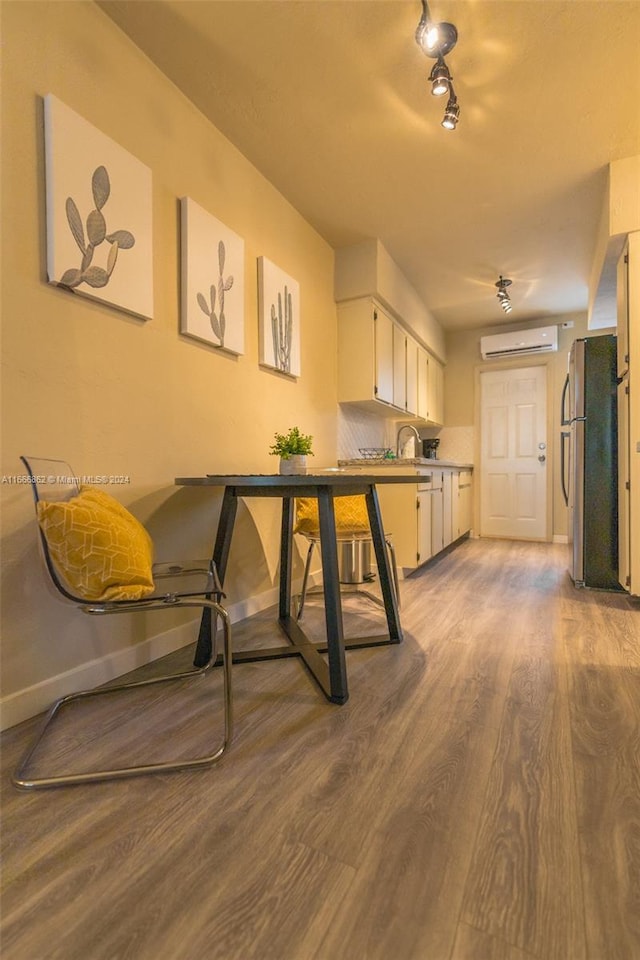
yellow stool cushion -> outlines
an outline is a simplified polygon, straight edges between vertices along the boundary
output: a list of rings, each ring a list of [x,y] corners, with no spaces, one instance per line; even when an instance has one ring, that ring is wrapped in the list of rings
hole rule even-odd
[[[154,592],[152,571],[153,545],[148,533],[135,517],[110,495],[90,487],[82,487],[78,495],[66,501],[38,501],[37,506],[38,522],[46,540],[52,560],[73,593],[85,600],[97,601],[138,600]]]
[[[370,530],[366,501],[364,495],[355,495],[334,498],[334,507],[337,536],[357,534],[369,534]],[[294,532],[313,537],[319,537],[319,516],[317,500],[313,498],[296,498],[296,520]]]

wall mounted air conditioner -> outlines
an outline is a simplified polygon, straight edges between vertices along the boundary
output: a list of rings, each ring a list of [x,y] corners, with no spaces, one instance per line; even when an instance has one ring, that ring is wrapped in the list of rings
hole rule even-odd
[[[558,350],[557,325],[534,329],[524,330],[481,337],[480,342],[481,357],[485,360],[505,357],[554,352]]]

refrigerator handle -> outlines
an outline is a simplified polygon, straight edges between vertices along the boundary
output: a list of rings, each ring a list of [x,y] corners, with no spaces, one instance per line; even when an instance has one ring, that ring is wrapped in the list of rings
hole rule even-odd
[[[570,423],[570,419],[567,419],[566,408],[566,404],[567,392],[569,387],[570,381],[569,373],[567,373],[565,381],[562,392],[561,407],[561,425],[567,425]]]
[[[568,507],[569,501],[566,479],[566,454],[565,456],[566,443],[569,439],[571,435],[569,432],[563,431],[561,433],[561,477],[562,491],[565,503]]]

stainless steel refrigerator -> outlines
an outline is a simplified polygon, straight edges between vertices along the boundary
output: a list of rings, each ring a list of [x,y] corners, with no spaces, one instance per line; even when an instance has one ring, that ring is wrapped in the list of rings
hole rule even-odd
[[[618,573],[617,401],[616,336],[609,335],[579,339],[573,343],[569,358],[569,368],[562,396],[562,426],[568,428],[561,431],[561,468],[563,493],[568,509],[569,571],[576,585],[597,588],[619,590]]]

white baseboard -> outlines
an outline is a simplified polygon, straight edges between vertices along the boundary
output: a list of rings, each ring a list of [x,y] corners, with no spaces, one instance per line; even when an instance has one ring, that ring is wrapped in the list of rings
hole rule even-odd
[[[553,543],[562,544],[568,544],[568,535],[554,535],[552,541]]]
[[[90,689],[173,652],[194,642],[199,616],[194,620],[148,639],[131,647],[111,653],[17,691],[0,699],[0,731],[9,728],[44,711],[58,698],[82,689]],[[273,588],[263,593],[226,607],[233,624],[278,603],[278,588]]]

